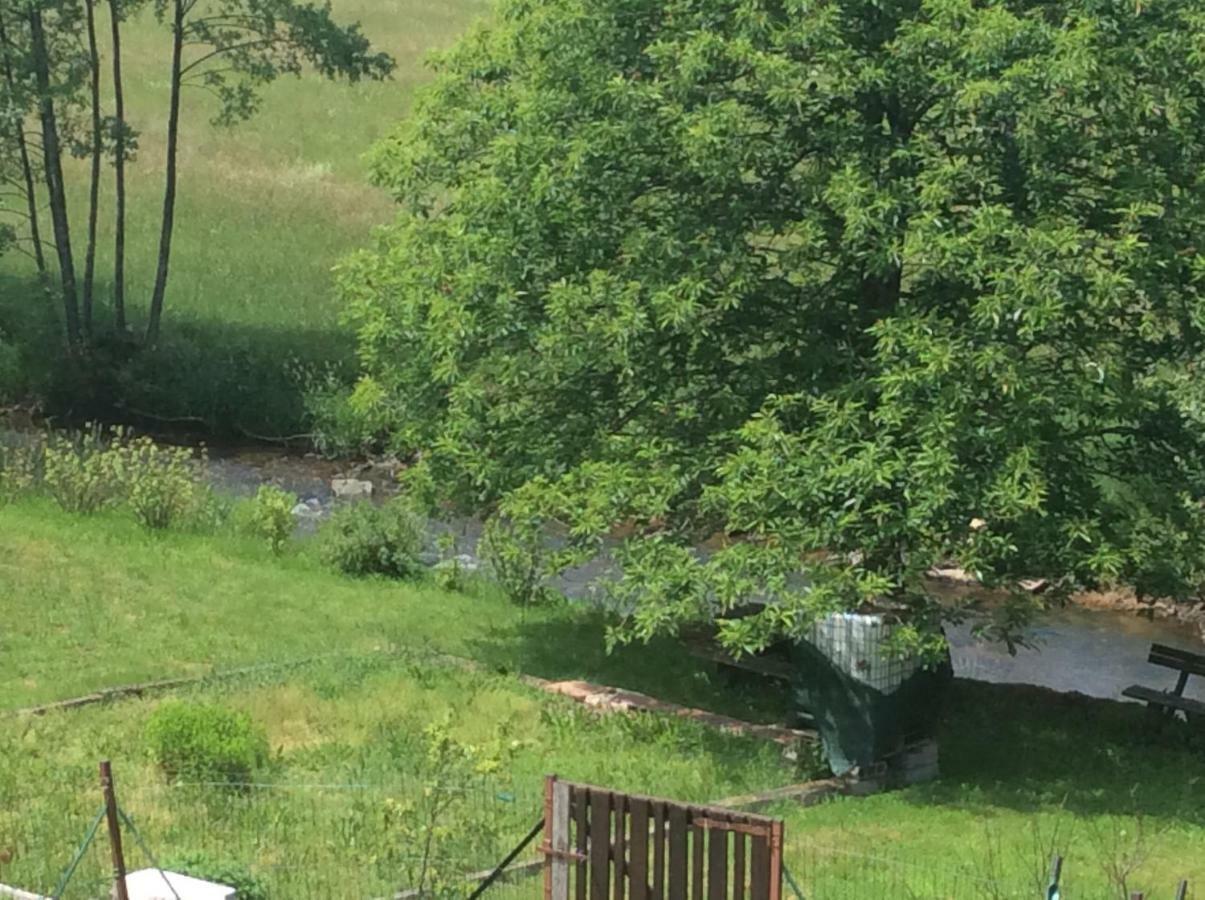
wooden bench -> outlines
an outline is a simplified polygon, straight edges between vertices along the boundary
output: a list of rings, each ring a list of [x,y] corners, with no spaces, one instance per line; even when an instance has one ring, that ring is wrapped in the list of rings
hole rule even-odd
[[[795,673],[787,661],[771,656],[748,655],[738,659],[714,644],[703,640],[687,641],[687,648],[691,655],[714,663],[724,668],[747,672],[778,681],[790,683]]]
[[[1190,676],[1195,675],[1205,677],[1205,656],[1159,644],[1153,644],[1148,659],[1149,663],[1177,671],[1179,675],[1175,688],[1170,691],[1162,691],[1140,685],[1133,685],[1123,690],[1123,696],[1146,702],[1149,709],[1173,717],[1177,711],[1184,712],[1187,717],[1200,717],[1205,721],[1205,703],[1182,696]]]

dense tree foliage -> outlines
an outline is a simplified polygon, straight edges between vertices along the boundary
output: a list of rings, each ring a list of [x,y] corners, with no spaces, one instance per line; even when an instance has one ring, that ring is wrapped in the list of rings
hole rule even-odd
[[[1003,0],[507,0],[496,17],[439,60],[440,77],[414,116],[376,152],[376,174],[403,208],[376,248],[347,262],[340,277],[367,371],[350,402],[405,452],[422,451],[419,474],[433,491],[467,505],[500,502],[512,515],[561,521],[584,552],[621,522],[635,529],[620,551],[625,577],[614,589],[630,637],[718,617],[755,595],[771,600],[761,615],[721,623],[731,646],[751,649],[823,612],[886,598],[912,607],[914,623],[933,621],[923,576],[936,563],[955,560],[994,586],[1045,575],[1058,594],[1077,586],[1122,581],[1161,595],[1195,593],[1203,579],[1202,397],[1194,374],[1202,359],[1201,239],[1205,232],[1205,5],[1203,1]],[[725,536],[712,554],[691,549],[716,532]],[[809,586],[794,576],[806,560]]]

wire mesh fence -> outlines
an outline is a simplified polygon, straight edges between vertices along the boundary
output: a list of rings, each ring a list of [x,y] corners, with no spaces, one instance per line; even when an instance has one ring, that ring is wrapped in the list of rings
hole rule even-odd
[[[456,888],[471,874],[491,869],[525,837],[543,813],[542,786],[538,780],[520,783],[482,780],[474,783],[436,786],[415,781],[390,784],[212,783],[118,783],[118,802],[135,832],[125,838],[128,869],[160,866],[176,870],[245,871],[269,898],[357,898],[389,898],[421,884]],[[56,893],[61,878],[102,801],[96,785],[67,783],[6,798],[0,813],[0,883],[69,900],[107,897],[113,870],[104,833],[86,851],[63,893]],[[492,886],[489,897],[530,897],[530,886],[521,879]]]
[[[1038,893],[1015,878],[997,879],[984,878],[971,866],[953,859],[946,865],[914,865],[892,858],[854,849],[829,846],[805,840],[790,841],[784,854],[788,873],[788,897],[799,896],[821,900],[852,900],[872,897],[933,900],[979,898],[994,900],[1030,900],[1045,896],[1045,885]]]
[[[487,778],[440,786],[414,779],[391,783],[211,782],[119,781],[117,802],[129,818],[124,833],[128,870],[156,867],[190,872],[230,883],[224,874],[247,875],[261,893],[239,894],[253,900],[386,900],[415,897],[414,888],[426,886],[426,898],[466,897],[473,885],[524,840],[545,812],[542,780]],[[1048,896],[1049,860],[1036,851],[1020,864],[1008,864],[956,847],[915,860],[900,859],[848,832],[840,839],[788,828],[783,855],[788,874],[783,897],[813,900],[862,900],[866,898],[1022,900]],[[0,803],[0,883],[64,900],[99,900],[110,897],[112,864],[102,822],[97,839],[85,848],[84,837],[103,807],[99,785],[83,771],[61,781],[6,788]],[[1123,893],[1099,877],[1099,860],[1080,857],[1070,860],[1062,897],[1115,898]],[[541,896],[543,882],[538,865],[489,886],[488,900],[516,900]],[[1176,896],[1176,885],[1158,885],[1146,897]],[[520,864],[540,857],[534,843],[516,858]],[[81,847],[78,867],[64,886],[63,875]],[[1183,898],[1195,896],[1186,886]]]
[[[812,900],[865,900],[870,897],[897,900],[1036,900],[1040,898],[1081,898],[1085,900],[1150,900],[1161,897],[1189,900],[1197,895],[1188,882],[1156,884],[1145,892],[1135,889],[1142,877],[1136,870],[1128,883],[1102,878],[1102,859],[1090,854],[1079,854],[1066,861],[1054,854],[1049,857],[1040,855],[1007,864],[990,854],[968,852],[966,847],[954,846],[927,855],[923,862],[897,858],[858,842],[851,834],[849,846],[834,846],[804,832],[789,837],[783,850],[787,880],[784,897]]]

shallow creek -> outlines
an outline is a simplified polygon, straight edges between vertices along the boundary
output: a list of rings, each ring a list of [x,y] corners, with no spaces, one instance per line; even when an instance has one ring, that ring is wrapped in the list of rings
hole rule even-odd
[[[1119,612],[1070,608],[1050,612],[1034,625],[1027,637],[1034,646],[1011,655],[1003,645],[974,640],[969,625],[947,628],[957,675],[986,681],[1026,683],[1107,698],[1119,698],[1123,688],[1139,682],[1158,688],[1174,686],[1174,674],[1148,665],[1146,659],[1150,644],[1157,642],[1205,653],[1205,646],[1194,629],[1182,623]],[[285,456],[273,451],[239,451],[213,454],[210,465],[214,484],[234,493],[249,494],[268,481],[295,493],[318,509],[327,510],[334,500],[330,481],[346,471],[339,463],[299,456]],[[591,584],[608,568],[602,560],[568,573],[557,586],[573,597],[588,596]],[[457,532],[459,552],[473,558],[481,523],[465,519],[437,526]],[[1192,679],[1186,694],[1205,701],[1203,679]],[[363,472],[351,476],[374,481],[377,492],[388,491],[388,481]]]

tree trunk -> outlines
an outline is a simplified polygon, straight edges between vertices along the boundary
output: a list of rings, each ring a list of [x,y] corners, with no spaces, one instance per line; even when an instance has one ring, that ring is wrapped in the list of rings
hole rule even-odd
[[[40,277],[44,282],[48,273],[41,237],[34,175],[25,134],[23,122],[19,121],[14,124],[14,138],[18,149],[27,202],[30,238],[32,242],[34,255]],[[17,91],[17,84],[9,57],[9,40],[2,12],[0,10],[0,59],[3,63],[3,75],[11,93],[16,97]]]
[[[184,0],[174,0],[173,41],[173,53],[171,75],[171,87],[167,142],[167,154],[164,199],[157,272],[153,291],[146,335],[147,344],[153,344],[158,340],[164,300],[169,270],[177,185],[177,162],[181,83],[182,77],[182,53],[185,11]]]
[[[121,19],[120,0],[109,0],[111,23],[115,112],[117,129],[115,151],[116,197],[113,282],[113,303],[114,325],[118,332],[124,332],[126,327],[125,310],[125,228],[126,206],[125,168],[126,146],[124,92],[122,77],[120,25]]]
[[[60,141],[54,101],[51,91],[49,57],[41,11],[33,6],[29,12],[33,66],[39,95],[39,116],[41,124],[44,173],[50,200],[50,209],[59,265],[64,308],[64,323],[68,345],[73,348],[79,345],[80,333],[78,301],[73,255],[71,247],[69,218],[63,179]]]
[[[100,65],[95,26],[95,0],[84,0],[90,68],[92,137],[89,206],[87,240],[82,300],[83,330],[85,337],[90,338],[92,334],[93,316],[93,302],[99,193],[102,147],[100,97]]]

